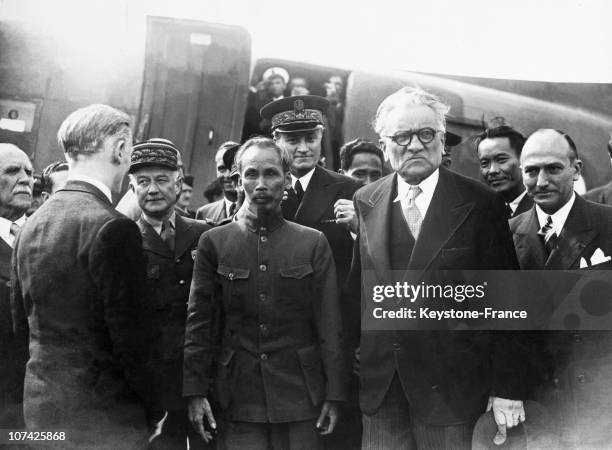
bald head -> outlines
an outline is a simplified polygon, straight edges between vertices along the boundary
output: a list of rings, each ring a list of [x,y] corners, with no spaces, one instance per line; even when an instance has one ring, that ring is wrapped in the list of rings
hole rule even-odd
[[[534,201],[546,213],[553,214],[569,201],[574,191],[574,182],[578,180],[581,172],[582,164],[578,158],[574,142],[567,134],[553,129],[541,129],[532,134],[526,141],[520,158],[524,184],[529,195],[533,197]]]
[[[20,218],[29,208],[32,202],[32,191],[34,182],[32,165],[27,155],[18,147],[12,144],[0,143],[0,216],[9,220],[14,221]]]

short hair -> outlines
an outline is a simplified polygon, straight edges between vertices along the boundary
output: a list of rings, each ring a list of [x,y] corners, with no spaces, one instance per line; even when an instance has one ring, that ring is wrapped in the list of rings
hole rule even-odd
[[[348,170],[351,166],[355,155],[359,153],[368,153],[376,155],[381,161],[381,163],[384,167],[384,156],[382,150],[375,144],[370,141],[365,140],[361,138],[357,138],[344,144],[341,148],[339,153],[341,168],[344,171]]]
[[[273,139],[266,137],[255,137],[246,141],[239,149],[235,159],[238,170],[240,173],[242,168],[241,165],[243,155],[250,147],[258,147],[264,149],[270,149],[276,151],[280,159],[282,168],[284,173],[289,172],[292,164],[292,157],[288,151],[278,146]]]
[[[554,131],[561,135],[564,138],[568,145],[570,149],[570,154],[569,158],[571,162],[572,162],[579,158],[576,145],[572,138],[565,132],[561,130],[557,129],[554,129]]]
[[[373,126],[375,131],[380,135],[384,126],[384,122],[389,112],[395,108],[406,104],[427,106],[435,113],[437,124],[441,131],[446,131],[446,115],[451,108],[437,96],[420,88],[407,86],[402,88],[385,98],[379,106],[377,110]]]
[[[226,152],[231,149],[235,149],[236,152],[240,147],[240,144],[236,142],[232,141],[226,141],[219,146],[216,153],[215,154],[215,160],[217,154],[222,153],[224,156]]]
[[[94,104],[77,110],[69,115],[60,126],[57,137],[60,148],[73,159],[78,155],[93,154],[99,151],[103,143],[108,137],[121,136],[131,140],[131,119],[127,114],[107,105],[99,104]]]
[[[223,155],[223,162],[225,167],[229,169],[233,168],[232,167],[235,163],[235,158],[237,153],[240,148],[240,144],[235,144],[237,145],[227,148],[227,149]]]
[[[497,138],[508,138],[510,145],[510,147],[514,149],[519,158],[526,140],[525,136],[511,126],[505,125],[495,127],[486,129],[478,135],[475,140],[475,147],[477,152],[481,142],[486,139]]]
[[[58,172],[63,171],[69,170],[69,164],[65,161],[57,161],[50,164],[42,171],[41,180],[41,190],[49,193],[52,192],[53,186],[53,181],[51,175]]]

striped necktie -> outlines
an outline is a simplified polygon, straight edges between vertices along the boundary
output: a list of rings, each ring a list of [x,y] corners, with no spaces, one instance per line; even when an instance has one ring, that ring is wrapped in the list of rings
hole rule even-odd
[[[407,202],[406,206],[403,210],[404,216],[415,240],[417,239],[419,234],[423,219],[421,214],[414,200],[423,192],[419,186],[410,186],[407,196]]]
[[[9,234],[11,241],[11,247],[14,247],[14,244],[17,237],[19,233],[20,227],[14,221],[10,226],[10,230]]]
[[[549,215],[547,218],[546,222],[537,233],[543,240],[544,244],[549,255],[556,246],[558,236],[557,235],[553,227],[552,217]]]

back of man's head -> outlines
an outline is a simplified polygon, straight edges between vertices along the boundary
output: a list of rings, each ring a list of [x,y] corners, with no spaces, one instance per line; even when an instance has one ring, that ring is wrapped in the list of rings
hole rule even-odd
[[[384,165],[384,155],[381,149],[374,143],[361,138],[357,138],[344,144],[341,148],[339,153],[341,166],[341,169],[345,172],[349,170],[356,154],[363,153],[367,153],[372,154],[380,158],[382,168]]]
[[[105,140],[110,137],[122,137],[131,142],[131,121],[128,115],[112,107],[101,104],[94,104],[75,111],[66,118],[60,127],[57,137],[59,145],[69,158],[75,160],[80,156],[86,156],[94,154],[100,151]]]

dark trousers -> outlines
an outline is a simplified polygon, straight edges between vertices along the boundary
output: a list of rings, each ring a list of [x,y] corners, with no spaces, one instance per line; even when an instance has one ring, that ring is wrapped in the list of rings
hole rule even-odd
[[[447,426],[435,426],[422,423],[410,415],[410,408],[397,374],[396,374],[379,410],[373,416],[363,415],[363,429],[362,450],[433,450],[450,449],[454,450],[471,449],[472,433],[474,424],[462,424]]]
[[[316,427],[316,419],[306,421],[282,423],[259,423],[226,421],[223,435],[227,450],[315,450],[322,449],[321,438]]]
[[[214,439],[212,443],[206,444],[202,437],[194,430],[188,419],[187,410],[168,411],[168,416],[162,428],[162,434],[155,439],[149,446],[150,450],[175,450],[187,449],[187,439],[189,439],[189,446],[190,450],[211,450],[216,449],[216,444]]]

